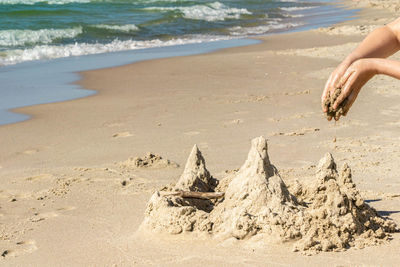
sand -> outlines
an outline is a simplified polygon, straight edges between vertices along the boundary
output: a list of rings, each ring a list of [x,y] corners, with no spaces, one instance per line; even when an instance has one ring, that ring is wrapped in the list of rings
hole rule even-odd
[[[183,173],[176,185],[170,188],[163,188],[163,192],[156,191],[148,202],[144,220],[138,231],[142,234],[146,231],[166,233],[174,235],[188,232],[208,234],[208,238],[246,240],[251,243],[295,242],[293,251],[299,251],[308,256],[319,252],[342,251],[354,247],[361,248],[382,243],[392,238],[390,234],[399,231],[395,222],[381,216],[363,200],[353,181],[350,167],[346,163],[339,174],[333,156],[329,152],[321,159],[318,165],[315,178],[306,184],[294,186],[297,197],[288,190],[277,169],[269,160],[267,140],[263,137],[253,138],[251,148],[246,161],[233,177],[222,178],[221,183],[226,186],[216,186],[219,182],[212,179],[205,165],[205,160],[196,145],[192,150]],[[225,192],[224,198],[218,200],[189,198],[184,196],[174,196],[173,191],[186,190],[197,192]],[[193,241],[197,239],[193,234]]]
[[[347,102],[347,100],[345,99],[341,102],[337,109],[334,109],[333,107],[335,102],[341,93],[342,92],[342,88],[338,87],[340,88],[336,88],[332,94],[328,92],[328,96],[324,104],[324,105],[326,108],[326,114],[327,118],[340,118],[340,116],[342,116],[346,115],[346,112],[344,110],[344,108]]]
[[[162,156],[149,152],[143,157],[131,157],[127,160],[119,163],[118,165],[122,168],[130,169],[145,168],[164,168],[168,167],[177,168],[180,166],[178,164],[174,162],[167,159],[164,159]]]
[[[311,256],[292,251],[295,240],[282,243],[246,242],[248,233],[234,232],[237,237],[244,235],[244,240],[210,238],[201,234],[194,240],[191,233],[171,234],[143,234],[138,230],[144,219],[147,202],[157,189],[176,184],[183,173],[186,159],[195,143],[205,159],[210,176],[198,169],[205,179],[212,178],[222,182],[213,189],[228,188],[227,172],[234,177],[246,159],[250,140],[256,136],[265,136],[268,140],[268,153],[282,180],[299,203],[308,201],[301,188],[309,181],[315,181],[318,160],[330,151],[337,165],[348,163],[352,172],[352,179],[363,200],[381,216],[400,224],[399,139],[399,107],[398,81],[377,76],[363,89],[348,115],[335,125],[327,122],[320,108],[320,95],[326,79],[337,64],[362,38],[363,34],[327,34],[322,30],[263,37],[260,45],[228,49],[204,55],[155,60],[109,69],[85,72],[80,84],[86,88],[98,90],[99,94],[83,99],[23,108],[16,111],[33,115],[32,120],[0,127],[0,246],[2,266],[86,266],[90,265],[145,266],[149,265],[168,266],[207,265],[222,266],[265,265],[332,266],[396,266],[400,260],[400,233],[389,233],[392,239],[374,246],[350,239],[348,248],[339,252],[321,252]],[[145,155],[149,151],[182,167],[124,168],[119,163]],[[334,26],[355,25],[381,25],[396,16],[385,9],[363,9],[359,19]],[[358,7],[370,6],[365,1],[350,2]],[[234,187],[227,197],[236,198]],[[331,179],[330,190],[336,188],[335,182]]]

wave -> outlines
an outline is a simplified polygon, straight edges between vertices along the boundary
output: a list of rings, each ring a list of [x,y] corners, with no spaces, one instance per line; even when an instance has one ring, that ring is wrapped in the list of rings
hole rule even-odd
[[[73,38],[82,33],[82,27],[75,27],[77,28],[63,29],[51,29],[29,30],[0,30],[0,46],[4,46],[8,47],[13,46],[21,46],[31,44],[48,44],[52,42],[57,39],[69,38]]]
[[[92,1],[90,0],[0,0],[0,5],[34,5],[38,3],[46,3],[50,5],[61,5],[73,3],[89,3]]]
[[[288,11],[288,12],[297,11],[311,9],[318,7],[316,6],[308,6],[306,7],[280,7],[281,10]]]
[[[233,27],[229,29],[231,35],[234,36],[243,36],[243,37],[251,35],[260,35],[268,33],[272,31],[278,30],[289,29],[297,27],[304,25],[300,23],[282,23],[280,24],[274,21],[267,25],[263,25],[252,27],[243,27],[239,26]]]
[[[182,38],[178,38],[165,41],[157,39],[145,41],[126,40],[128,41],[115,40],[106,44],[94,43],[96,44],[78,43],[59,46],[51,45],[41,45],[27,49],[17,49],[0,52],[0,65],[11,65],[27,61],[59,58],[66,57],[87,55],[130,50],[178,45],[217,41],[230,39],[230,37],[224,36],[195,35]]]
[[[98,2],[125,3],[129,3],[128,0],[0,0],[0,5],[34,5],[40,3],[45,3],[51,5],[62,5],[76,3],[85,3]],[[169,2],[173,3],[178,2],[182,2],[191,1],[189,0],[137,0],[137,2],[152,3],[164,3]]]
[[[188,7],[154,7],[144,8],[147,10],[155,10],[178,11],[182,13],[184,18],[196,20],[215,21],[223,20],[228,19],[239,19],[241,15],[246,14],[253,14],[246,9],[242,8],[231,8],[219,2],[214,2],[209,4],[203,5],[196,5]]]
[[[111,25],[103,24],[99,24],[97,25],[92,25],[92,27],[103,29],[111,30],[113,31],[126,32],[136,31],[140,29],[135,25],[133,24],[119,25]]]

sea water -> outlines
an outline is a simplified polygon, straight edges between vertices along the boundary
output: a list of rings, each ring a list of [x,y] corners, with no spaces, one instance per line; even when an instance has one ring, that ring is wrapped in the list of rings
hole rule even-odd
[[[168,0],[0,0],[0,66],[41,59],[48,59],[127,50],[231,39],[294,29],[311,24],[315,26],[329,18],[337,21],[340,14],[340,8],[331,5],[332,1],[320,0],[299,1],[295,0]],[[314,18],[319,17],[319,21]]]
[[[30,117],[26,115],[9,112],[10,109],[26,106],[68,100],[85,96],[95,93],[71,84],[80,78],[76,72],[92,69],[110,67],[149,59],[203,53],[222,48],[255,43],[256,41],[244,38],[254,36],[326,26],[349,18],[353,13],[330,0],[311,0],[307,1],[287,0],[221,0],[217,1],[203,0],[43,0],[0,0],[0,125],[21,121]]]

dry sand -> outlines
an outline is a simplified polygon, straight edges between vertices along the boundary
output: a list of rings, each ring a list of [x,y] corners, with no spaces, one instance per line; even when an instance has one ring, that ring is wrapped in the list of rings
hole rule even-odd
[[[178,181],[191,148],[196,144],[207,160],[207,168],[216,180],[236,173],[246,157],[250,140],[256,136],[267,136],[268,152],[284,183],[294,192],[296,178],[301,185],[314,177],[319,159],[330,151],[338,164],[348,163],[352,170],[352,178],[363,199],[381,215],[400,224],[400,186],[399,89],[399,82],[385,77],[376,77],[365,87],[347,117],[336,124],[327,122],[320,108],[320,93],[329,73],[366,33],[361,30],[388,22],[395,16],[386,9],[363,10],[360,19],[335,26],[331,29],[263,37],[260,45],[228,49],[210,54],[148,61],[120,67],[83,73],[82,87],[99,90],[97,95],[79,100],[24,108],[16,111],[34,115],[32,120],[0,127],[0,250],[2,254],[0,265],[7,266],[96,266],[167,265],[174,266],[193,265],[237,266],[241,265],[276,266],[288,265],[309,266],[325,265],[336,266],[396,266],[400,261],[400,233],[394,233],[391,240],[382,244],[359,249],[353,247],[342,252],[322,252],[311,257],[292,251],[293,244],[249,242],[233,239],[222,240],[193,235],[145,234],[138,230],[145,217],[146,204],[156,189]],[[154,167],[138,167],[136,157],[141,157],[150,151],[163,157],[162,165],[154,157],[142,158],[142,162],[155,162]],[[369,1],[354,1],[354,6],[369,6]]]

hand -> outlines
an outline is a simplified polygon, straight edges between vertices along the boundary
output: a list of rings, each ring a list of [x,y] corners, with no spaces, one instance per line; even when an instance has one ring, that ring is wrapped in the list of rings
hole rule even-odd
[[[345,116],[356,99],[362,87],[377,73],[374,62],[375,59],[365,58],[367,59],[360,59],[354,62],[349,66],[337,85],[342,88],[341,93],[336,100],[333,106],[334,109],[337,109],[342,102],[346,99],[348,99],[343,107],[343,116]],[[338,120],[340,116],[334,119]]]
[[[327,81],[325,85],[323,93],[321,99],[321,101],[323,112],[327,112],[327,109],[325,105],[326,98],[327,98],[329,94],[333,94],[335,90],[338,86],[341,79],[352,62],[346,59],[332,72]],[[328,121],[332,119],[332,117],[328,117]]]

